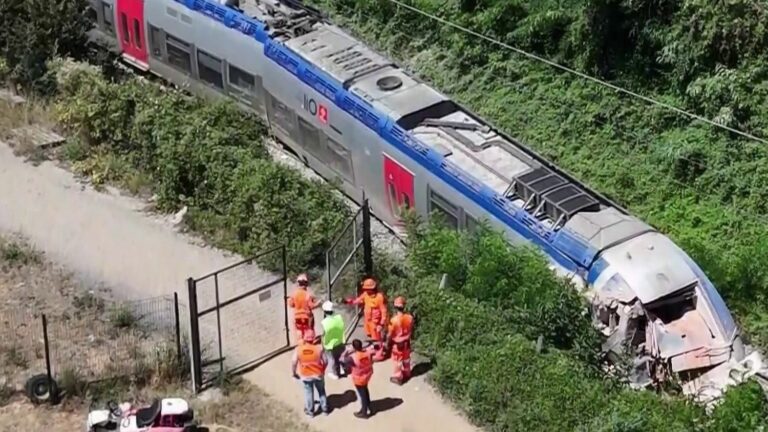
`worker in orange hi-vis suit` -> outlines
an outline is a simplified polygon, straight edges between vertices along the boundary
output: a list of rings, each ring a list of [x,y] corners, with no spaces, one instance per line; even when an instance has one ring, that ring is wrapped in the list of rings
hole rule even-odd
[[[413,316],[405,311],[405,299],[402,297],[397,297],[394,301],[395,314],[391,319],[388,330],[389,342],[394,363],[394,374],[389,380],[396,384],[401,385],[409,379],[411,374],[411,340],[413,328]]]
[[[374,355],[373,357],[374,361],[381,361],[385,359],[384,333],[386,329],[387,317],[387,309],[385,296],[378,289],[377,282],[372,278],[368,278],[363,281],[362,286],[363,293],[356,298],[349,298],[344,301],[348,304],[360,304],[364,305],[364,329],[367,336],[373,341]]]
[[[318,306],[319,302],[308,290],[308,278],[306,274],[300,274],[297,278],[298,289],[288,298],[288,305],[293,309],[294,315],[294,323],[297,334],[298,340],[302,340],[304,333],[308,330],[314,331],[314,316],[312,310]]]

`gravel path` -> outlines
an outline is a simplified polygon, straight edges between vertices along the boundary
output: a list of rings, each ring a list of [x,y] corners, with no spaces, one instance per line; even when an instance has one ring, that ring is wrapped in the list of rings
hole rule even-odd
[[[201,246],[199,241],[175,231],[169,219],[149,215],[143,212],[144,202],[113,192],[100,193],[82,185],[68,172],[47,162],[35,167],[14,156],[6,145],[0,143],[0,231],[18,231],[52,259],[88,278],[114,287],[114,294],[126,298],[141,298],[186,291],[185,279],[190,276],[200,276],[212,270],[237,261],[238,257],[213,248]],[[426,384],[423,377],[416,378],[405,387],[399,388],[388,382],[391,363],[378,364],[371,385],[372,397],[381,408],[390,408],[364,423],[351,415],[357,408],[348,380],[329,382],[329,391],[337,405],[345,405],[330,416],[311,421],[319,431],[365,430],[372,432],[385,432],[439,430],[445,432],[460,432],[477,430],[440,399]],[[302,403],[300,385],[291,379],[288,366],[289,356],[284,354],[248,374],[248,378],[279,400],[287,402],[299,415]]]

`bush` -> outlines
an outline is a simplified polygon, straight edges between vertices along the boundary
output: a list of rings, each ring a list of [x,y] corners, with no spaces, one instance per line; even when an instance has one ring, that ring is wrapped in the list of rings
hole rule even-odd
[[[708,430],[715,432],[755,431],[768,429],[768,402],[761,386],[756,381],[750,381],[729,390],[721,404],[717,406],[712,414]]]
[[[49,95],[55,87],[55,82],[48,74],[47,62],[56,55],[71,56],[83,59],[86,55],[86,32],[91,26],[84,13],[87,2],[83,0],[0,0],[0,42],[0,54],[4,65],[0,74],[0,79],[6,79],[27,89],[38,91]]]
[[[466,298],[472,299],[497,310],[494,314],[512,323],[515,331],[533,340],[543,335],[546,342],[562,349],[576,349],[582,358],[596,364],[598,349],[598,339],[588,314],[585,302],[572,284],[554,274],[549,268],[546,259],[536,250],[528,246],[511,246],[503,235],[483,226],[474,234],[459,232],[432,223],[425,226],[412,226],[409,236],[412,240],[408,252],[410,267],[418,278],[448,274],[448,287]],[[487,326],[491,331],[495,326]]]
[[[751,325],[762,317],[750,317],[756,304],[767,308],[768,275],[753,254],[768,251],[767,205],[768,173],[765,169],[768,149],[763,143],[748,140],[631,99],[510,52],[395,5],[371,1],[316,1],[323,8],[336,13],[336,19],[373,45],[383,49],[419,75],[590,186],[611,197],[672,238],[698,261],[734,310]],[[568,2],[550,1],[473,1],[443,2],[428,0],[410,3],[423,10],[514,45],[604,77],[625,86],[764,137],[768,135],[768,72],[765,9],[760,0],[663,2],[585,0]],[[402,28],[420,28],[419,38],[402,32]]]
[[[597,336],[584,312],[585,305],[573,286],[562,281],[551,272],[543,258],[528,248],[507,245],[500,233],[483,228],[474,234],[459,233],[436,224],[422,225],[417,222],[410,224],[408,262],[413,278],[405,281],[398,274],[389,295],[407,294],[416,322],[416,349],[430,357],[434,364],[432,379],[440,392],[461,407],[475,423],[490,431],[541,431],[564,430],[614,432],[657,430],[688,431],[760,430],[767,402],[758,384],[752,383],[731,390],[710,419],[704,409],[679,396],[632,390],[614,379],[603,377],[597,367]],[[445,290],[438,287],[440,273],[450,274],[450,282]],[[535,340],[541,334],[545,335],[546,349],[538,353]],[[538,287],[541,296],[530,295]],[[569,317],[559,323],[558,316]]]
[[[53,69],[57,75],[60,89],[57,112],[60,122],[90,150],[89,157],[76,163],[75,169],[101,182],[117,182],[127,187],[148,183],[158,198],[159,210],[174,211],[185,204],[189,209],[187,220],[189,226],[220,245],[247,255],[287,244],[289,271],[305,271],[308,267],[323,266],[325,252],[337,227],[350,215],[348,209],[328,185],[303,178],[297,171],[270,160],[263,141],[266,135],[266,128],[259,119],[244,112],[231,102],[208,103],[156,85],[132,79],[119,83],[108,82],[94,68],[58,65]],[[280,253],[263,257],[260,263],[271,270],[282,270]],[[81,160],[81,148],[75,148],[65,153]]]

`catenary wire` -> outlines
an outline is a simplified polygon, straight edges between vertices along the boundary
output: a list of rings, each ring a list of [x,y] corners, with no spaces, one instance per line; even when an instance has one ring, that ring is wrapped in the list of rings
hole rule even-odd
[[[616,128],[614,132],[627,138],[631,138],[637,144],[655,144],[652,138],[643,137],[633,132]],[[756,213],[750,213],[743,209],[734,205],[727,206],[737,213],[755,221],[768,223],[768,215]],[[351,8],[347,6],[343,6],[347,11],[375,21],[377,18],[372,15]],[[414,42],[421,42],[425,39],[420,39],[410,34],[397,30],[392,29],[388,31],[394,32]],[[684,183],[671,177],[665,179],[687,190],[691,189],[692,185]],[[566,108],[563,103],[545,95],[540,95],[544,99],[562,108]],[[683,157],[678,158],[690,162],[703,168],[707,168],[697,161]],[[594,119],[594,121],[604,126],[611,126],[608,122],[604,120]],[[416,73],[419,78],[431,84],[429,79]],[[570,174],[580,182],[587,184],[588,183],[577,177],[572,174]],[[507,78],[503,78],[507,83],[514,84],[513,81]],[[642,178],[650,178],[654,174],[648,174]],[[680,191],[681,195],[685,191]]]
[[[402,7],[408,9],[423,16],[486,41],[534,60],[550,66],[621,93],[640,99],[650,104],[662,107],[687,117],[693,119],[703,122],[715,127],[720,128],[749,139],[760,142],[764,144],[768,144],[768,140],[759,137],[749,133],[714,121],[708,118],[689,112],[670,104],[656,100],[647,96],[643,95],[583,73],[532,53],[526,51],[473,30],[432,14],[410,5],[404,3],[398,0],[385,0]]]

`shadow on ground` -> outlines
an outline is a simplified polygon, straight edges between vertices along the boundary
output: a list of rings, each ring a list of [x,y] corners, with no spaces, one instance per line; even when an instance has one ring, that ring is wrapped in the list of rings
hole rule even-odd
[[[429,361],[425,361],[417,364],[412,368],[411,375],[413,377],[417,377],[425,374],[429,372],[433,367],[432,363]]]
[[[403,399],[399,398],[392,398],[388,397],[372,401],[370,405],[371,411],[375,414],[393,409],[399,406],[403,403]]]
[[[343,393],[339,394],[333,394],[328,396],[328,405],[331,410],[341,409],[353,402],[357,399],[355,391],[351,390],[348,390]]]

